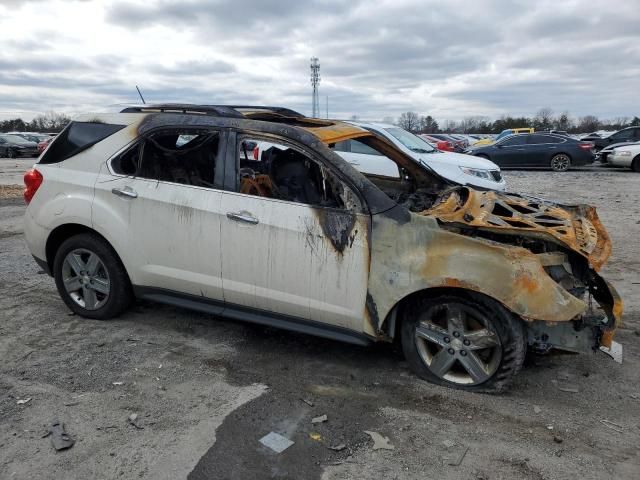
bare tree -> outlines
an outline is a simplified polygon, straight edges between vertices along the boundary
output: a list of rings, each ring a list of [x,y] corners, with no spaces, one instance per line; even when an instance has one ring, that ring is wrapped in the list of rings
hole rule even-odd
[[[539,110],[536,115],[534,121],[534,127],[537,129],[547,130],[553,128],[553,110],[548,107],[544,107]]]
[[[592,132],[598,130],[600,127],[600,122],[597,116],[591,115],[587,115],[580,118],[577,128],[579,132],[584,133]]]
[[[398,126],[404,129],[414,133],[419,131],[420,127],[420,119],[417,113],[413,112],[405,112],[400,115],[398,122]]]

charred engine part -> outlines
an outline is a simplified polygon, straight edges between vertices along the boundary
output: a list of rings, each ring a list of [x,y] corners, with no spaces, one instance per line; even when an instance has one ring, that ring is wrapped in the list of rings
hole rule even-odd
[[[434,204],[436,200],[436,196],[431,193],[420,189],[412,193],[402,192],[394,192],[389,195],[395,202],[413,212],[421,212],[430,209]]]

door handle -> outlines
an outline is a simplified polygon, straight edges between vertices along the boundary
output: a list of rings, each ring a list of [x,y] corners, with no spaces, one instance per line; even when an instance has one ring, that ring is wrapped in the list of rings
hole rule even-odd
[[[128,187],[120,188],[113,188],[112,191],[113,194],[123,197],[133,198],[137,198],[138,194],[134,190],[127,186]]]
[[[231,220],[247,223],[255,225],[259,223],[258,219],[248,214],[229,212],[226,213],[227,217]]]
[[[360,165],[360,163],[355,161],[348,161],[349,164],[354,165]]]

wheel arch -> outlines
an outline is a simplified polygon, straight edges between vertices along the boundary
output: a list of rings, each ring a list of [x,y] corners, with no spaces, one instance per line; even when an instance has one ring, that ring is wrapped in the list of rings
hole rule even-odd
[[[53,264],[55,257],[57,251],[64,241],[73,236],[80,234],[87,233],[92,234],[102,239],[114,252],[118,258],[118,260],[122,263],[122,258],[111,242],[97,231],[85,225],[77,223],[67,223],[58,226],[52,230],[47,239],[45,248],[47,265],[49,266],[50,271],[53,271]]]

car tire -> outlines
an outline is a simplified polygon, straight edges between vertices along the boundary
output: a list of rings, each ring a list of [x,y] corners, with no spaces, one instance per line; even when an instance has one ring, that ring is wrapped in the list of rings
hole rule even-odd
[[[521,369],[527,353],[526,334],[523,321],[494,300],[474,292],[458,292],[422,297],[407,307],[401,326],[401,342],[405,357],[411,368],[419,377],[433,383],[457,389],[479,392],[496,393],[503,391],[508,387],[512,379]]]
[[[571,163],[571,159],[568,154],[560,153],[555,155],[551,159],[550,163],[550,167],[553,171],[558,172],[564,172],[570,169]]]
[[[635,172],[640,173],[640,155],[639,155],[635,157],[631,164],[631,169]]]
[[[126,310],[133,299],[132,287],[127,273],[119,257],[109,244],[102,238],[95,234],[89,233],[84,233],[70,237],[61,244],[55,255],[53,267],[53,271],[58,292],[65,303],[74,313],[87,318],[102,320],[107,320],[118,316]]]
[[[7,154],[6,152],[7,158],[8,158],[12,159],[16,157],[15,151],[10,148],[7,148]]]

